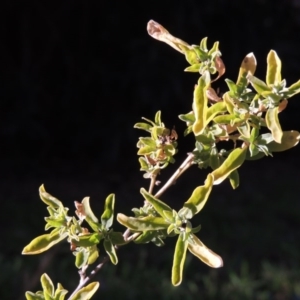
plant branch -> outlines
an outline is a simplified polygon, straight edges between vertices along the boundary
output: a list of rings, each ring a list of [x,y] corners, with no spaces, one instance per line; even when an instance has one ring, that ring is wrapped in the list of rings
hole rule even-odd
[[[153,174],[151,178],[151,180],[148,192],[151,194],[152,194],[153,190],[153,189],[155,185],[157,174]]]
[[[69,300],[71,300],[74,295],[83,287],[94,277],[103,266],[105,263],[109,261],[109,257],[107,255],[102,261],[102,262],[95,267],[87,277],[85,277],[82,281],[81,279],[79,284],[73,292],[68,299]]]
[[[179,177],[191,166],[193,162],[194,156],[191,152],[181,165],[174,173],[161,189],[155,194],[155,197],[159,198],[172,184],[174,184]]]

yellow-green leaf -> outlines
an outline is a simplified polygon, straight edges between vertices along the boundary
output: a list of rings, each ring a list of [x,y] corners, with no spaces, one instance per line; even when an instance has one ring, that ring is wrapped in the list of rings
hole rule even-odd
[[[103,244],[106,252],[109,256],[112,263],[115,265],[118,263],[118,258],[113,244],[112,244],[110,240],[104,240],[104,243]]]
[[[63,207],[62,202],[45,191],[44,185],[41,185],[39,189],[39,191],[40,197],[43,202],[49,206],[54,208]]]
[[[128,228],[135,231],[143,231],[160,230],[165,229],[170,225],[161,217],[157,217],[149,216],[141,218],[129,217],[123,214],[119,213],[117,216],[117,219],[119,223]]]
[[[84,248],[80,248],[80,251],[76,253],[75,266],[79,269],[83,267],[87,264],[89,256],[89,252],[88,250]]]
[[[232,173],[230,173],[229,177],[230,183],[233,189],[236,189],[239,185],[239,175],[238,170],[234,170]]]
[[[25,294],[26,299],[29,300],[43,300],[45,299],[43,295],[39,295],[32,293],[34,292],[27,291]]]
[[[233,150],[221,165],[221,166],[212,172],[212,174],[214,177],[214,185],[220,184],[223,181],[229,176],[231,172],[232,172],[241,166],[245,159],[247,151],[247,147],[243,147],[245,148],[237,148]]]
[[[162,211],[168,211],[172,212],[172,209],[167,204],[160,200],[155,197],[149,193],[143,188],[141,188],[140,191],[143,196],[147,202],[148,201],[151,204],[160,216],[164,217],[164,212]]]
[[[93,282],[82,288],[73,296],[72,296],[71,300],[88,300],[92,297],[99,287],[100,286],[99,282]]]
[[[271,88],[267,86],[265,82],[264,82],[258,78],[254,76],[250,75],[248,75],[247,78],[250,82],[253,87],[258,94],[261,94],[268,91],[271,91]]]
[[[90,206],[89,197],[85,197],[82,201],[83,209],[83,213],[86,218],[85,219],[94,231],[97,232],[99,231],[100,225],[98,219],[94,214]]]
[[[272,50],[268,53],[267,60],[267,67],[266,82],[268,86],[275,85],[276,85],[281,82],[281,61],[278,56],[276,52],[273,50]]]
[[[54,286],[51,279],[50,278],[45,272],[41,277],[41,283],[44,293],[46,293],[50,296],[53,296],[54,294]]]
[[[193,109],[195,117],[195,122],[193,125],[193,131],[195,135],[198,135],[202,133],[205,127],[206,122],[207,110],[207,105],[208,101],[206,93],[206,91],[209,86],[210,82],[209,74],[210,73],[206,72],[198,79],[198,84],[195,89],[194,92],[193,105]]]
[[[182,281],[183,270],[184,264],[186,257],[186,252],[188,244],[188,242],[183,240],[183,236],[181,233],[178,237],[176,245],[173,259],[172,274],[172,284],[175,286],[179,286]]]
[[[223,266],[223,261],[221,257],[208,248],[200,241],[196,235],[192,234],[188,244],[188,249],[191,253],[202,261],[209,266],[213,268],[218,268]]]
[[[191,218],[200,211],[201,211],[205,204],[210,194],[212,187],[214,179],[212,175],[208,174],[207,178],[204,185],[202,186],[197,187],[193,192],[190,198],[185,202],[183,207],[187,210],[183,210],[185,217],[189,219]]]
[[[267,126],[270,130],[275,141],[280,144],[282,139],[282,135],[283,135],[281,127],[279,122],[278,115],[278,107],[273,107],[275,108],[270,108],[267,110],[265,118]]]
[[[218,114],[226,111],[226,106],[225,102],[221,101],[214,104],[207,109],[207,113],[205,125],[206,127],[210,121]]]
[[[29,255],[38,254],[43,252],[47,250],[67,237],[67,233],[61,234],[60,235],[58,231],[54,234],[46,234],[39,236],[34,239],[23,249],[22,254]]]
[[[102,224],[107,230],[112,226],[113,222],[114,214],[115,196],[114,194],[110,194],[106,199],[105,202],[104,211],[101,217],[101,222]]]

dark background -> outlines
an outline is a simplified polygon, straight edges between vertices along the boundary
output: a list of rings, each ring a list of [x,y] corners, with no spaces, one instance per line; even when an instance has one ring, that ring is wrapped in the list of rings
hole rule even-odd
[[[179,136],[179,152],[176,157],[179,164],[193,147],[193,138],[184,138],[182,133],[185,126],[176,116],[191,110],[193,86],[198,79],[197,75],[183,72],[187,64],[183,56],[168,46],[150,38],[146,31],[146,24],[151,18],[160,23],[174,35],[192,44],[197,44],[206,35],[210,46],[218,39],[227,70],[225,76],[213,86],[225,92],[224,78],[236,79],[240,63],[247,53],[254,52],[258,62],[257,76],[264,79],[267,53],[272,49],[276,50],[283,63],[283,76],[289,85],[300,79],[300,2],[296,0],[272,0],[232,1],[228,0],[141,1],[7,1],[2,1],[0,13],[0,56],[1,76],[0,134],[1,138],[0,157],[1,236],[0,249],[0,299],[23,299],[25,290],[39,290],[39,276],[46,271],[55,282],[60,282],[71,291],[77,284],[78,277],[67,244],[63,244],[40,256],[21,256],[22,249],[31,239],[44,232],[45,205],[38,198],[38,187],[44,182],[47,191],[59,198],[73,211],[73,201],[90,195],[92,208],[100,215],[105,197],[113,191],[116,195],[116,211],[130,214],[130,208],[142,205],[139,188],[150,184],[142,178],[136,154],[136,143],[140,133],[132,127],[143,116],[153,118],[156,111],[162,110],[162,119],[169,128],[175,126]],[[194,299],[202,295],[202,299],[300,299],[300,261],[299,147],[258,161],[245,163],[240,172],[241,186],[234,192],[227,182],[214,188],[212,198],[198,218],[203,227],[200,233],[202,241],[223,257],[226,266],[221,270],[211,270],[194,258],[188,257],[183,285],[175,289],[170,284],[170,272],[174,242],[168,239],[166,248],[156,248],[152,245],[132,246],[120,250],[120,262],[118,266],[107,265],[98,277],[102,285],[95,298],[136,299],[143,297],[163,299]],[[187,199],[195,186],[202,184],[207,172],[194,167],[163,197],[177,209]],[[295,96],[280,117],[283,129],[299,130],[300,96]],[[177,169],[175,164],[161,176],[163,181]]]

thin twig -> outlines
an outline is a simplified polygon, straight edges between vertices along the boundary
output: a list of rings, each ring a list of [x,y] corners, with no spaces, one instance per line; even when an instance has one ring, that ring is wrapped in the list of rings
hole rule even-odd
[[[191,152],[181,165],[174,173],[161,189],[155,194],[155,197],[159,197],[173,184],[174,184],[179,177],[191,166],[193,162],[194,156]]]
[[[94,277],[103,266],[105,263],[109,261],[109,257],[107,256],[102,260],[103,261],[94,268],[96,269],[93,269],[89,275],[90,276],[85,277],[85,279],[80,281],[79,285],[77,287],[73,292],[68,299],[69,300],[71,300],[74,295],[83,287]]]
[[[151,194],[152,194],[154,186],[155,186],[157,174],[153,174],[151,178],[151,180],[148,192]]]

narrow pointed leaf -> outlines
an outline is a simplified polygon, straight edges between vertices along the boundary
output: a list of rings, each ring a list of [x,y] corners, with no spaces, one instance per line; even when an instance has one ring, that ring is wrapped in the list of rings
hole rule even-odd
[[[271,91],[271,88],[266,85],[263,81],[254,76],[250,75],[248,75],[247,78],[250,82],[253,87],[258,94],[262,94],[264,92]]]
[[[237,148],[232,151],[219,168],[213,171],[212,174],[214,177],[214,185],[220,184],[223,181],[229,176],[231,172],[232,172],[241,166],[244,161],[246,157],[247,150],[247,146],[243,148]]]
[[[117,219],[119,223],[128,228],[135,231],[143,231],[160,230],[165,229],[170,225],[163,218],[159,217],[148,216],[146,217],[140,218],[128,217],[120,213],[117,215]]]
[[[54,286],[51,279],[50,278],[45,272],[41,277],[41,283],[44,293],[46,292],[49,296],[53,296],[54,294]]]
[[[198,79],[198,84],[194,90],[193,109],[195,117],[195,122],[193,125],[193,131],[195,135],[197,135],[201,134],[205,127],[206,122],[207,110],[207,104],[208,100],[207,98],[206,91],[209,86],[209,74],[210,73],[206,72]]]
[[[183,207],[186,209],[186,212],[184,213],[186,218],[190,219],[191,218],[200,211],[201,211],[205,204],[210,194],[214,180],[213,176],[210,174],[208,174],[207,178],[204,185],[202,186],[197,187],[193,192],[190,198],[185,202]]]
[[[266,82],[268,86],[274,85],[275,84],[276,85],[281,82],[281,61],[278,56],[276,52],[273,50],[272,50],[268,53],[267,60],[267,67]]]
[[[63,207],[62,202],[45,191],[44,185],[41,185],[39,189],[39,191],[40,197],[43,202],[49,206],[54,208]]]
[[[230,172],[229,179],[230,183],[233,189],[236,189],[239,185],[239,175],[238,170],[234,170],[231,174]]]
[[[71,300],[88,300],[92,297],[99,287],[99,282],[93,282],[82,288],[73,296],[72,296]]]
[[[39,236],[34,239],[23,249],[22,254],[29,255],[38,254],[43,252],[47,250],[67,237],[67,233],[61,235],[58,231],[57,233],[53,234],[46,234]]]
[[[112,263],[115,265],[118,263],[118,258],[116,253],[115,248],[111,241],[109,240],[104,240],[103,244],[106,252],[109,256]]]
[[[147,131],[148,132],[150,132],[150,130],[152,127],[151,125],[146,123],[140,122],[138,124],[137,122],[134,126],[134,128],[135,128]]]
[[[148,201],[151,204],[160,216],[164,217],[164,212],[162,211],[168,211],[172,212],[172,210],[167,204],[160,200],[155,197],[149,193],[143,188],[141,188],[140,191],[143,196],[147,202]]]
[[[155,115],[155,121],[156,125],[161,126],[161,111],[157,111]]]
[[[270,108],[267,110],[265,118],[267,126],[270,130],[275,141],[275,142],[280,143],[281,143],[282,135],[283,135],[281,127],[279,122],[278,115],[278,107],[273,107],[275,108]]]
[[[102,234],[98,232],[94,232],[96,233],[92,233],[78,236],[78,239],[80,240],[72,240],[72,241],[76,246],[81,247],[90,247],[99,244],[101,239],[103,238]]]
[[[300,80],[290,86],[288,89],[287,96],[289,98],[299,93],[300,93]]]
[[[206,127],[210,121],[218,114],[226,111],[226,106],[225,102],[221,101],[221,102],[216,103],[211,106],[207,109],[207,113],[205,125]]]
[[[188,247],[188,249],[191,253],[202,261],[209,266],[213,268],[218,268],[223,266],[223,261],[221,257],[208,248],[200,241],[196,235],[192,234],[192,240],[189,240]]]
[[[83,208],[83,212],[86,217],[86,220],[93,230],[97,232],[99,230],[100,226],[98,218],[95,216],[90,206],[89,199],[89,197],[85,197],[82,201]]]
[[[172,283],[175,287],[181,284],[182,280],[184,263],[185,263],[187,247],[188,246],[188,242],[183,240],[183,236],[181,233],[178,237],[176,245],[173,259],[172,274]]]
[[[114,214],[115,196],[114,194],[111,194],[106,198],[105,203],[104,211],[101,217],[101,222],[102,224],[107,230],[112,226],[113,222]]]

